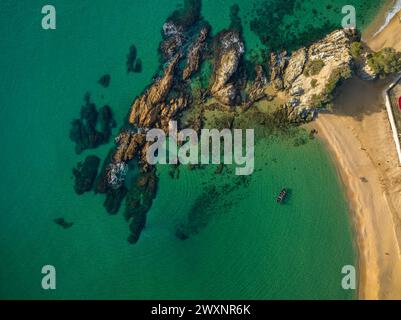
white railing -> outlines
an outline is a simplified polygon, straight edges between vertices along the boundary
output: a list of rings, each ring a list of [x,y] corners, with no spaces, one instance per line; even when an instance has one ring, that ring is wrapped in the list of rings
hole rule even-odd
[[[401,79],[401,73],[397,78],[385,91],[385,102],[388,115],[391,127],[393,134],[393,138],[395,143],[398,156],[400,164],[401,166],[401,154],[400,137],[401,137],[398,132],[397,128],[392,109],[390,97],[389,93]]]

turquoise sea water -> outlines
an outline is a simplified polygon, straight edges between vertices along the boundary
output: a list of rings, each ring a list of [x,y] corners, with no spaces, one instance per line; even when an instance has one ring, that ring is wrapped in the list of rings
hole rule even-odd
[[[248,184],[220,197],[203,218],[203,225],[198,234],[185,241],[178,240],[174,234],[176,226],[186,220],[192,204],[211,183],[222,184],[229,174],[215,175],[212,168],[192,171],[181,167],[179,180],[173,180],[167,175],[168,168],[160,168],[160,184],[157,197],[149,214],[147,225],[138,244],[132,246],[127,243],[128,227],[121,214],[109,217],[102,206],[103,196],[90,193],[79,197],[74,193],[71,169],[89,153],[104,157],[111,146],[105,146],[76,155],[73,144],[68,137],[70,121],[78,116],[84,93],[90,91],[96,105],[110,104],[120,126],[132,101],[149,84],[158,66],[157,48],[161,37],[161,26],[180,1],[162,0],[51,1],[57,10],[57,31],[43,31],[40,26],[42,1],[33,0],[28,3],[7,0],[0,3],[0,127],[2,146],[0,164],[0,298],[78,299],[133,298],[233,298],[237,299],[298,298],[353,298],[356,294],[341,289],[341,266],[356,263],[347,205],[334,168],[323,147],[315,139],[295,148],[293,139],[279,138],[260,140],[256,148],[256,169]],[[229,25],[229,8],[235,1],[213,0],[203,2],[203,14],[216,31]],[[57,288],[54,292],[41,290],[41,267],[48,264],[55,265],[57,272]],[[135,44],[143,64],[143,72],[135,75],[126,73],[126,55],[131,44]],[[287,204],[279,207],[273,200],[282,186],[291,186],[292,193]],[[65,230],[54,224],[53,219],[61,216],[75,223],[71,229]],[[246,27],[244,32],[248,47],[257,47],[259,38]],[[105,72],[111,75],[111,86],[104,90],[96,82]],[[246,16],[251,10],[255,1],[240,1],[241,15]]]

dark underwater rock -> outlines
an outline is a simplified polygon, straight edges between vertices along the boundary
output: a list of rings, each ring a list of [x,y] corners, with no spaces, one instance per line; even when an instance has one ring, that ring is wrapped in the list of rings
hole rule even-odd
[[[100,109],[99,119],[101,131],[103,135],[103,137],[105,141],[109,141],[112,132],[112,128],[116,127],[116,123],[113,117],[113,116],[111,108],[107,105],[106,105]]]
[[[108,213],[113,215],[118,213],[120,207],[123,200],[126,195],[128,190],[125,186],[121,186],[120,188],[116,189],[111,188],[107,190],[106,197],[104,204],[105,209]]]
[[[137,49],[135,45],[132,45],[127,56],[127,73],[133,72],[134,73],[138,73],[142,71],[142,60],[139,58],[137,58]]]
[[[60,217],[62,218],[57,218],[53,220],[56,224],[60,226],[64,229],[68,229],[72,227],[74,223],[72,222],[67,222],[64,218]]]
[[[106,106],[101,109],[101,113],[98,112],[95,104],[91,102],[89,93],[87,93],[84,98],[85,102],[81,109],[80,115],[80,119],[73,119],[69,135],[70,139],[76,143],[75,150],[77,154],[80,154],[83,150],[96,148],[100,145],[108,142],[111,135],[111,128],[116,126],[110,107]],[[101,123],[101,131],[96,130],[97,125],[99,119]]]
[[[200,20],[201,16],[201,10],[202,0],[184,0],[184,4],[182,8],[174,11],[173,14],[169,17],[167,21],[174,23],[178,27],[184,30],[186,30],[198,21]]]
[[[109,188],[110,188],[108,182],[108,168],[115,150],[114,148],[111,148],[107,156],[103,162],[102,167],[98,176],[96,179],[95,184],[95,193],[106,193]]]
[[[99,79],[98,83],[105,88],[107,88],[109,85],[111,80],[111,76],[107,74],[105,75],[104,75]]]
[[[184,241],[185,240],[189,239],[189,236],[185,233],[183,229],[182,230],[180,226],[179,229],[178,227],[175,234],[177,238]]]
[[[150,172],[140,174],[126,196],[126,205],[124,215],[125,219],[130,222],[130,228],[131,234],[127,240],[131,243],[135,243],[139,240],[140,235],[146,224],[146,216],[151,207],[157,191],[158,179],[154,170]]]
[[[74,187],[75,192],[80,195],[91,190],[93,186],[97,173],[100,162],[100,159],[96,156],[92,155],[87,157],[83,163],[81,162],[78,163],[76,168],[73,169],[73,174],[75,178],[75,182]]]
[[[140,237],[140,235],[146,224],[146,220],[147,214],[143,212],[137,214],[133,217],[129,227],[131,233],[127,239],[130,244],[136,244]]]
[[[138,73],[142,72],[142,60],[139,58],[135,61],[133,69],[133,72]]]

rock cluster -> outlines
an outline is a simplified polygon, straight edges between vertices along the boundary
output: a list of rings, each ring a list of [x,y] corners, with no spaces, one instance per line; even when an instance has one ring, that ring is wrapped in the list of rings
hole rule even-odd
[[[95,193],[101,193],[106,195],[106,198],[104,202],[104,206],[109,214],[116,214],[119,210],[122,202],[128,190],[127,189],[124,184],[125,174],[127,173],[127,169],[124,162],[122,165],[122,172],[120,172],[121,176],[119,181],[115,183],[112,183],[111,176],[113,173],[114,166],[116,165],[112,160],[115,150],[113,147],[109,152],[108,155],[104,161],[100,172],[95,182]]]
[[[85,104],[82,106],[81,111],[80,119],[74,119],[72,122],[72,126],[70,132],[70,139],[76,143],[75,152],[79,154],[86,149],[92,149],[98,147],[99,145],[107,143],[110,139],[112,128],[116,126],[115,120],[113,118],[112,112],[109,106],[105,106],[98,112],[95,104],[91,102],[89,94],[85,94]],[[100,131],[97,130],[98,123],[100,127]]]
[[[271,77],[272,85],[278,90],[286,90],[288,97],[288,101],[287,106],[290,111],[290,118],[308,120],[314,113],[316,108],[327,102],[332,91],[340,80],[347,78],[352,75],[353,59],[350,50],[351,43],[357,40],[358,36],[354,30],[346,29],[341,29],[331,33],[308,48],[302,48],[292,53],[289,58],[285,52],[278,54],[272,54],[271,61]],[[305,68],[308,63],[311,63],[319,61],[323,67],[313,76],[305,72]]]
[[[113,158],[114,163],[127,162],[135,158],[140,158],[141,168],[146,171],[148,167],[146,160],[146,154],[147,146],[144,132],[150,128],[159,128],[167,132],[168,130],[168,123],[180,112],[186,108],[188,104],[188,100],[183,93],[175,98],[167,99],[174,80],[174,71],[176,66],[181,58],[181,54],[177,54],[164,70],[164,75],[146,90],[144,94],[136,99],[133,104],[129,116],[130,129],[122,131],[116,139],[117,148]]]

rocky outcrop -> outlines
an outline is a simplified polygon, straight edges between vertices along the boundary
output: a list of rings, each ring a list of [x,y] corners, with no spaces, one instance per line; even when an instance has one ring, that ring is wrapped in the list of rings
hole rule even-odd
[[[182,27],[175,25],[171,20],[163,25],[163,33],[164,39],[161,43],[159,49],[165,61],[169,61],[180,52],[180,50],[183,45],[185,41],[184,31]]]
[[[298,50],[294,52],[293,52],[290,58],[283,77],[284,87],[285,89],[291,88],[291,87],[293,83],[302,73],[304,69],[305,64],[307,60],[307,50],[304,48],[302,48]]]
[[[262,66],[260,65],[256,65],[255,68],[255,75],[256,73],[255,79],[248,90],[248,100],[246,104],[246,108],[249,108],[253,103],[262,99],[266,97],[266,93],[265,91],[267,83],[267,79]]]
[[[76,168],[73,169],[73,174],[75,178],[75,182],[74,187],[75,192],[80,195],[91,190],[95,181],[97,175],[98,169],[100,163],[100,159],[96,156],[92,155],[85,158],[84,162],[79,162]]]
[[[369,52],[364,52],[361,56],[361,58],[358,64],[358,66],[357,73],[360,79],[365,80],[372,80],[376,79],[378,75],[375,72],[368,64]]]
[[[209,31],[207,27],[203,27],[197,39],[189,49],[188,55],[187,58],[186,66],[183,71],[183,79],[185,80],[189,79],[192,74],[199,70],[201,60],[202,56],[202,53],[205,47],[205,41],[207,37]]]
[[[272,52],[270,56],[270,66],[271,82],[274,89],[279,90],[283,90],[284,88],[284,82],[283,77],[284,71],[287,65],[287,53],[288,52],[284,51],[283,52],[277,53]]]
[[[131,111],[129,117],[129,123],[138,127],[148,127],[156,121],[159,115],[160,110],[159,106],[167,96],[172,86],[174,79],[174,71],[176,66],[181,58],[181,54],[177,54],[168,66],[165,68],[163,77],[159,79],[141,96],[135,100],[131,108]]]
[[[354,30],[342,29],[333,32],[320,41],[307,48],[303,48],[293,53],[290,58],[284,70],[278,69],[275,73],[275,79],[281,81],[288,94],[288,101],[287,106],[290,111],[290,117],[294,119],[300,118],[305,119],[309,119],[313,114],[315,110],[331,99],[331,94],[338,82],[351,76],[353,64],[353,58],[350,51],[350,44],[357,39],[357,35]],[[311,75],[303,70],[307,64],[312,64],[317,61],[322,67],[317,70],[316,74]]]
[[[211,89],[211,93],[217,100],[223,104],[231,106],[237,102],[238,90],[234,81],[232,81],[232,77],[236,73],[241,58],[244,52],[244,45],[237,31],[230,30],[223,32],[217,36],[216,43],[216,55],[214,63],[213,82]]]
[[[118,146],[113,158],[114,162],[117,163],[124,162],[128,162],[134,158],[136,154],[145,142],[146,140],[145,135],[141,133],[136,132],[132,130],[125,130],[120,133],[118,137],[116,137],[115,141]]]
[[[184,95],[168,100],[166,100],[173,84],[174,78],[174,71],[176,66],[181,58],[181,54],[177,54],[170,64],[165,68],[163,77],[157,80],[151,87],[146,90],[144,94],[136,99],[132,105],[129,120],[130,127],[126,130],[122,130],[120,134],[116,139],[117,148],[113,158],[114,163],[127,162],[137,157],[141,160],[142,169],[147,169],[146,158],[146,150],[143,150],[146,141],[144,131],[150,128],[159,128],[167,132],[168,130],[168,124],[176,115],[187,107],[188,103],[188,99]]]

